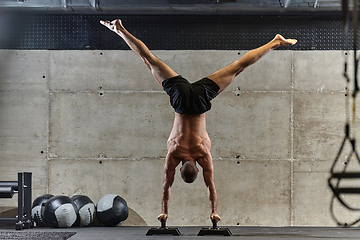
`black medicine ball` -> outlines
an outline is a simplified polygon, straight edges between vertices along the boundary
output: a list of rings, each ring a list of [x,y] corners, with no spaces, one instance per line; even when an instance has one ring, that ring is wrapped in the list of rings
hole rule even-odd
[[[126,201],[124,199],[117,195],[112,194],[108,194],[99,200],[99,201],[97,205],[97,217],[100,222],[104,225],[110,227],[116,226],[123,223],[128,217],[128,209]]]
[[[50,198],[46,204],[43,215],[45,222],[49,223],[53,227],[61,227],[59,228],[67,227],[71,227],[75,225],[79,225],[80,218],[78,214],[77,208],[73,201],[69,197],[65,196],[55,196]]]
[[[79,223],[79,227],[88,226],[93,222],[94,218],[95,210],[95,205],[92,200],[88,197],[84,195],[74,195],[76,196],[72,196],[71,198],[76,206],[79,213],[80,220]]]
[[[44,194],[46,195],[42,195],[35,199],[32,206],[32,217],[35,222],[36,222],[36,226],[40,227],[44,227],[47,226],[43,218],[43,214],[41,210],[41,208],[42,204],[47,202],[53,195],[49,194]]]

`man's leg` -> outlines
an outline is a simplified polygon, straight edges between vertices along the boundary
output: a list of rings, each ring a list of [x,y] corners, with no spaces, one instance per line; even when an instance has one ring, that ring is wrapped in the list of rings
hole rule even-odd
[[[243,56],[243,57],[227,66],[208,76],[208,78],[212,80],[217,83],[220,88],[219,93],[223,91],[233,80],[233,79],[247,67],[256,62],[266,54],[272,50],[278,47],[283,46],[292,45],[296,43],[296,40],[292,39],[286,39],[278,34],[273,40],[259,48],[250,51]]]
[[[141,58],[151,71],[154,77],[161,87],[163,81],[169,78],[174,77],[179,75],[168,66],[161,61],[154,55],[150,51],[144,43],[140,40],[136,38],[125,29],[122,25],[121,20],[115,20],[111,22],[109,21],[100,21],[100,23],[107,27],[111,30],[118,34],[119,36],[123,38],[130,48]]]

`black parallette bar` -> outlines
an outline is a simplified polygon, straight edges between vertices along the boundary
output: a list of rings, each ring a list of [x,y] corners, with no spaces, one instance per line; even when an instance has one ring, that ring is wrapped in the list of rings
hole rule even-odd
[[[213,220],[212,218],[213,227],[211,228],[216,229],[218,228],[217,223],[215,217]]]
[[[231,231],[227,228],[219,228],[215,229],[209,228],[203,228],[199,231],[198,236],[207,236],[211,235],[230,236],[232,235]]]
[[[157,235],[166,235],[181,236],[181,233],[178,228],[152,228],[150,229],[149,229],[146,235],[148,236]]]
[[[225,236],[230,236],[232,235],[231,231],[227,228],[223,228],[223,229],[217,226],[217,224],[216,219],[212,219],[213,226],[210,228],[203,228],[199,231],[198,236],[218,235]]]
[[[181,233],[179,229],[177,228],[172,228],[166,227],[166,223],[164,219],[161,219],[161,227],[157,228],[150,228],[147,233],[146,236],[159,235],[166,235],[181,236]]]

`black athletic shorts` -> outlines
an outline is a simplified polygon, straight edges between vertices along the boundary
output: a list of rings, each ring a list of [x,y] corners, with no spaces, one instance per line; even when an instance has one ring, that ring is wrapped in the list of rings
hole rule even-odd
[[[220,88],[215,82],[208,78],[204,78],[198,81],[191,84],[184,78],[180,75],[175,77],[164,80],[162,83],[163,88],[170,97],[170,101],[171,105],[177,113],[183,114],[198,115],[206,112],[211,109],[211,105],[210,101],[216,97]]]

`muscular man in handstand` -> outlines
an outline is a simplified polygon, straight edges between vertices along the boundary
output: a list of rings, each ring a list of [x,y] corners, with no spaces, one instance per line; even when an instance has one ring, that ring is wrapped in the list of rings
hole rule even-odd
[[[171,188],[174,181],[175,170],[181,161],[182,165],[180,169],[182,178],[185,182],[190,183],[196,179],[198,171],[196,164],[197,163],[202,167],[203,173],[203,177],[207,190],[211,208],[210,220],[220,221],[220,217],[217,213],[217,196],[214,182],[213,169],[213,161],[210,152],[211,142],[206,129],[205,112],[211,109],[211,105],[210,101],[220,93],[233,81],[234,77],[241,73],[244,69],[257,61],[267,53],[278,47],[296,44],[296,40],[292,39],[285,39],[280,35],[276,35],[274,39],[268,43],[258,48],[248,52],[238,60],[208,76],[196,82],[191,84],[150,52],[146,45],[141,41],[129,33],[123,26],[120,19],[112,21],[99,21],[105,26],[119,35],[137,55],[141,58],[151,71],[158,84],[165,90],[170,97],[170,102],[175,111],[175,117],[173,127],[167,143],[168,152],[166,156],[164,171],[164,178],[162,194],[162,212],[158,217],[159,220],[163,219],[166,221],[168,217],[168,210]]]

